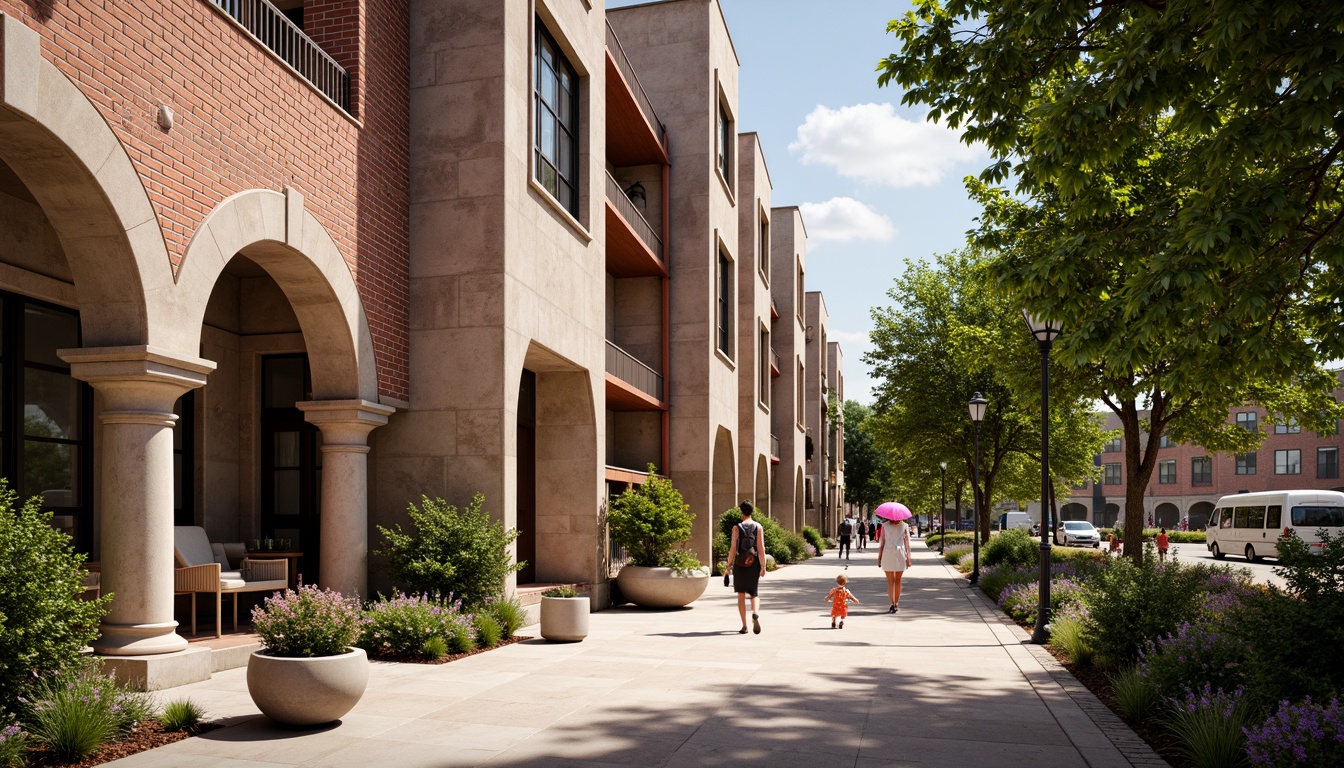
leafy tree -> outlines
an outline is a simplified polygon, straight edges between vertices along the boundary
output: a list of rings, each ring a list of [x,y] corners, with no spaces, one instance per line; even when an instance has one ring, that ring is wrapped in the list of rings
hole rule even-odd
[[[889,475],[886,456],[878,450],[874,443],[873,437],[865,423],[871,413],[868,407],[854,400],[846,400],[843,407],[844,425],[845,484],[847,500],[869,511],[884,501],[884,484]]]
[[[1039,354],[1026,329],[1019,308],[993,289],[984,272],[984,255],[971,249],[936,257],[933,265],[910,264],[888,294],[896,306],[874,309],[873,349],[865,358],[879,381],[875,414],[868,419],[878,447],[890,456],[893,483],[934,511],[940,494],[939,461],[949,462],[948,481],[953,484],[972,478],[975,459],[973,434],[966,403],[975,391],[990,401],[981,428],[980,483],[971,483],[979,531],[988,538],[991,504],[1005,498],[1036,498],[1040,489],[1040,445]],[[1085,400],[1080,398],[1071,377],[1052,379],[1052,472],[1060,489],[1092,473],[1092,454],[1101,447],[1100,432]]]

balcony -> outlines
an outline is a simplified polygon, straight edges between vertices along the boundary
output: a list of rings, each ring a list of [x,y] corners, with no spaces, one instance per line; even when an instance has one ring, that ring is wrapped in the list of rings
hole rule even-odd
[[[772,464],[780,464],[780,443],[779,439],[776,435],[772,434],[770,436],[770,460]]]
[[[642,411],[665,410],[663,376],[612,342],[606,341],[606,407],[614,411]]]
[[[666,129],[658,119],[648,98],[609,21],[606,27],[606,72],[607,94],[606,137],[608,159],[618,166],[631,166],[669,163],[666,147]]]
[[[271,51],[295,72],[346,113],[350,111],[350,78],[348,72],[326,53],[278,9],[267,0],[206,0],[213,6],[239,26],[257,42]]]
[[[773,347],[770,350],[770,370],[772,378],[781,376],[780,357]]]
[[[663,242],[648,222],[630,200],[619,183],[608,173],[606,177],[606,216],[607,244],[606,261],[607,271],[614,277],[661,277],[668,275],[663,259]]]
[[[772,321],[779,319],[780,315],[775,301],[773,297],[771,297],[770,304],[771,317]]]

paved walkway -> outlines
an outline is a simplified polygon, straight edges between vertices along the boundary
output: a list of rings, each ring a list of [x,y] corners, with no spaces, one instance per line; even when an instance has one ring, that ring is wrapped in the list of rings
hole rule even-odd
[[[1166,765],[1040,649],[1023,643],[1027,637],[916,541],[916,565],[907,575],[901,613],[888,616],[883,577],[875,567],[875,550],[856,554],[849,570],[851,588],[862,601],[843,630],[831,630],[823,597],[842,568],[833,555],[777,571],[763,579],[763,634],[739,636],[734,597],[718,580],[692,609],[670,612],[615,609],[592,615],[592,635],[579,644],[549,644],[537,639],[440,666],[375,663],[368,692],[356,709],[338,724],[315,731],[283,731],[258,714],[247,695],[244,669],[217,674],[212,680],[170,692],[171,696],[188,695],[232,726],[113,763],[118,768],[384,765],[408,768],[484,765],[523,768],[590,766],[789,766],[879,768],[890,766],[1101,766]]]

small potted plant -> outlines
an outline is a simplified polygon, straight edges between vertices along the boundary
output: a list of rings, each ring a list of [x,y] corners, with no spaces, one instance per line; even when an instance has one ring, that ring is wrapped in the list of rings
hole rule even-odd
[[[708,586],[709,574],[696,557],[683,546],[691,537],[694,516],[670,480],[656,476],[656,467],[649,465],[649,475],[641,486],[628,489],[612,501],[608,516],[612,539],[629,553],[630,563],[622,568],[616,579],[622,594],[636,605],[659,608],[675,608],[687,606],[700,597]]]
[[[359,598],[345,598],[338,593],[311,585],[302,586],[268,598],[252,612],[253,627],[265,648],[250,655],[247,673],[248,691],[257,707],[276,723],[295,726],[310,726],[333,722],[348,713],[358,702],[366,689],[369,673],[367,656],[363,649],[354,647],[364,621]]]
[[[590,601],[588,595],[580,595],[573,587],[563,586],[549,589],[543,592],[540,607],[540,633],[545,640],[559,642],[580,642],[587,636],[589,628]]]

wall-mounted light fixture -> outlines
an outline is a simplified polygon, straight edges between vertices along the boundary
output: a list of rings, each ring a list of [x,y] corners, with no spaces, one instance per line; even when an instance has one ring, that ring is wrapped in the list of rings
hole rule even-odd
[[[641,182],[637,181],[625,190],[626,194],[630,201],[637,209],[644,210],[647,208],[647,201],[646,190]]]

